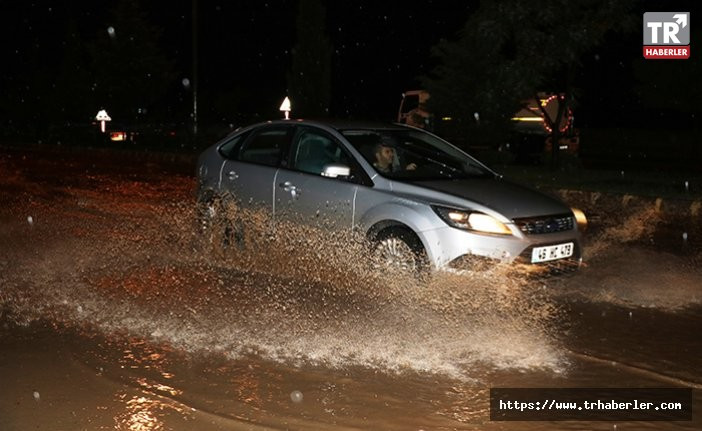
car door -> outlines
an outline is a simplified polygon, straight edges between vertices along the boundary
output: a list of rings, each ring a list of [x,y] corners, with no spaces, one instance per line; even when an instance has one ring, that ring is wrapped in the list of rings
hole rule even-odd
[[[357,176],[331,178],[322,175],[324,167],[330,164],[342,164],[350,167],[352,175],[357,168],[353,159],[340,142],[326,132],[316,127],[305,126],[298,128],[288,157],[287,166],[278,172],[274,191],[275,199],[275,212],[276,222],[289,222],[306,224],[331,229],[351,229],[354,219],[354,201],[358,186]]]
[[[290,125],[272,125],[262,127],[250,133],[240,146],[232,152],[232,157],[224,161],[220,173],[220,189],[231,196],[238,208],[260,211],[268,216],[272,216],[273,210],[273,188],[275,176],[284,153],[288,150],[293,134],[294,127]]]

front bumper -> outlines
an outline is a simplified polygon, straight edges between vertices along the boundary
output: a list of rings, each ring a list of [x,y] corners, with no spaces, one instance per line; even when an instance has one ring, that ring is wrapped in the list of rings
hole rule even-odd
[[[430,261],[436,270],[463,258],[476,256],[489,260],[504,262],[531,263],[531,254],[534,247],[546,246],[571,242],[575,243],[572,257],[544,263],[549,264],[566,260],[579,262],[582,255],[582,248],[580,234],[576,229],[560,232],[532,235],[512,236],[479,234],[447,226],[419,233]]]

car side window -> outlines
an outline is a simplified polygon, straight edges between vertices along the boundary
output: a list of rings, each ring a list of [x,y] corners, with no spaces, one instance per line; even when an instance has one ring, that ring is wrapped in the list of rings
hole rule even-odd
[[[219,151],[222,156],[228,159],[235,159],[237,156],[237,152],[242,143],[248,135],[248,133],[244,133],[236,136],[230,139],[219,147]]]
[[[250,137],[242,146],[237,160],[270,166],[278,166],[281,160],[283,152],[288,146],[291,128],[287,127],[282,128],[272,128],[263,130]]]
[[[320,131],[309,128],[303,128],[297,136],[296,143],[292,149],[291,162],[291,168],[300,171],[311,174],[320,175],[326,165],[334,163],[339,164],[343,164],[350,167],[351,163],[350,158],[340,144],[324,133]]]

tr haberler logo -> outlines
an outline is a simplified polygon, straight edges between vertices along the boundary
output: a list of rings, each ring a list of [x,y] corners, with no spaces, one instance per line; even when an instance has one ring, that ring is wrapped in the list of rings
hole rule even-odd
[[[690,12],[646,12],[643,16],[643,54],[645,59],[688,59],[690,55]]]

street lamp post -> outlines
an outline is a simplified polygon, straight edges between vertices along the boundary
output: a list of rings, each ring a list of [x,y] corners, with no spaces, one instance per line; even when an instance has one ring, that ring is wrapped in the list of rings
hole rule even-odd
[[[193,103],[192,110],[193,132],[193,145],[197,147],[198,121],[198,71],[197,62],[198,58],[197,43],[197,0],[192,0],[192,68],[193,80],[192,85]]]

